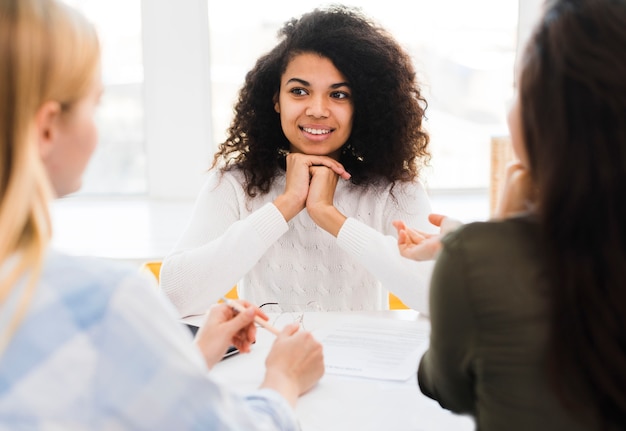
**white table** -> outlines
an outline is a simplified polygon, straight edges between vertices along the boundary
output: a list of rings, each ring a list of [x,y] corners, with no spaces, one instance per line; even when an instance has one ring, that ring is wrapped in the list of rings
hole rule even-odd
[[[299,399],[296,410],[303,431],[369,431],[428,431],[467,431],[475,429],[474,421],[468,417],[455,415],[440,407],[438,403],[423,395],[420,391],[415,376],[405,382],[386,381],[325,374],[317,385]],[[257,341],[250,354],[239,354],[224,360],[216,365],[211,373],[215,380],[236,390],[247,391],[257,388],[261,384],[264,373],[264,362],[274,338],[269,332],[259,328],[257,335]],[[376,312],[305,312],[304,324],[307,330],[311,330],[314,335],[323,333],[344,319],[354,316],[364,316],[373,318],[415,320],[421,319],[416,311],[409,310],[392,310]]]

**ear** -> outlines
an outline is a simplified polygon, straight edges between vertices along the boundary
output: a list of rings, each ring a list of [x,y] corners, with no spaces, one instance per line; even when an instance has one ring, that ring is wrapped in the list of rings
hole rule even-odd
[[[53,150],[57,134],[58,122],[61,111],[61,107],[59,103],[54,101],[47,101],[37,111],[35,119],[36,134],[41,158],[45,161]]]
[[[276,95],[275,94],[273,98],[274,106],[274,110],[278,113],[280,113],[280,105],[278,100],[278,96]]]

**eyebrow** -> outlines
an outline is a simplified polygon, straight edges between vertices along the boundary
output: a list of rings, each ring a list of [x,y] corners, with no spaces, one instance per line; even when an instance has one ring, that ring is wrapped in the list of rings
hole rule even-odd
[[[304,86],[311,86],[310,82],[307,81],[299,78],[291,78],[285,83],[288,84],[294,82],[298,83]],[[350,87],[350,84],[347,82],[340,82],[331,85],[330,88],[334,89],[342,87]]]

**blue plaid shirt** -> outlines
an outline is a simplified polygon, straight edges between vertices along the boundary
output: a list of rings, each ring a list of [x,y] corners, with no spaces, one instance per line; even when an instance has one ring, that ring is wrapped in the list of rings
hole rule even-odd
[[[193,346],[190,333],[177,321],[175,310],[150,280],[133,267],[96,259],[71,257],[51,251],[46,261],[43,274],[26,316],[4,351],[0,353],[0,430],[72,431],[77,430],[147,430],[154,431],[215,430],[295,430],[299,428],[291,406],[277,393],[271,390],[258,390],[244,397],[232,393],[212,381],[201,353]],[[16,290],[0,308],[0,326],[5,327],[15,308]]]

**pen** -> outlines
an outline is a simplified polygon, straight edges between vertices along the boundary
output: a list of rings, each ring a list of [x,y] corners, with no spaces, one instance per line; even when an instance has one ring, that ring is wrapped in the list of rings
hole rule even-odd
[[[275,335],[277,335],[281,332],[276,327],[272,325],[267,321],[263,319],[259,316],[255,314],[254,320],[255,322]],[[220,298],[229,306],[238,312],[244,312],[245,308],[238,303],[234,301],[224,297]]]

